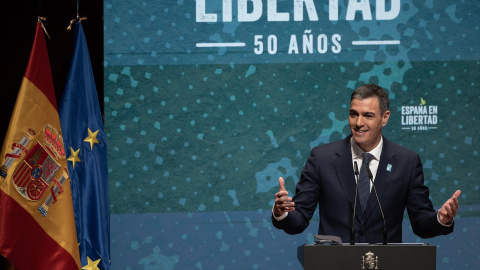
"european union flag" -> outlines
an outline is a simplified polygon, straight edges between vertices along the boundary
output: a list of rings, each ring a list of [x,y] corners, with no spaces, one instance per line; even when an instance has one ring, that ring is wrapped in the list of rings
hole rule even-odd
[[[77,234],[81,259],[82,269],[110,269],[110,225],[108,180],[107,149],[106,138],[87,45],[81,23],[77,22],[74,25],[74,51],[70,68],[62,99],[59,105],[60,120],[72,189],[72,194]]]

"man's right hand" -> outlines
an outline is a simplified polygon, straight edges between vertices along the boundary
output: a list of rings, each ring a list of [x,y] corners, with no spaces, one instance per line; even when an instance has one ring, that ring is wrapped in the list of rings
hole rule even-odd
[[[285,188],[285,185],[284,180],[281,176],[279,179],[279,184],[280,188],[279,192],[275,194],[275,201],[274,208],[273,212],[276,217],[279,217],[283,215],[288,212],[291,212],[295,210],[294,206],[294,202],[292,202],[292,198],[288,197],[288,193]]]

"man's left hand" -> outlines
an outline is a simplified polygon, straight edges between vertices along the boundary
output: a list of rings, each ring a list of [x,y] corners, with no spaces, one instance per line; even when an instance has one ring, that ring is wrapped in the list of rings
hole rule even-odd
[[[448,199],[438,211],[439,217],[439,221],[443,224],[449,224],[457,213],[459,207],[458,200],[459,195],[460,197],[461,191],[457,190],[450,199]]]

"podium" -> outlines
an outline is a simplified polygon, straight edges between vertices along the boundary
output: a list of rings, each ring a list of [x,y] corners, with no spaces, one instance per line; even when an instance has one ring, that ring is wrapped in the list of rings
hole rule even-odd
[[[359,269],[400,270],[408,269],[411,270],[415,269],[422,270],[436,270],[436,246],[425,244],[399,244],[393,244],[383,245],[379,244],[333,245],[303,245],[298,247],[297,252],[297,257],[305,270],[331,269],[340,270],[346,269],[351,270]]]

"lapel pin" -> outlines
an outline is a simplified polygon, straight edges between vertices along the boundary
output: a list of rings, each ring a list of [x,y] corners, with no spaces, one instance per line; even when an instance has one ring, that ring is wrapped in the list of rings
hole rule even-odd
[[[386,171],[387,170],[389,172],[391,172],[392,168],[392,166],[393,165],[389,164],[388,163]]]

